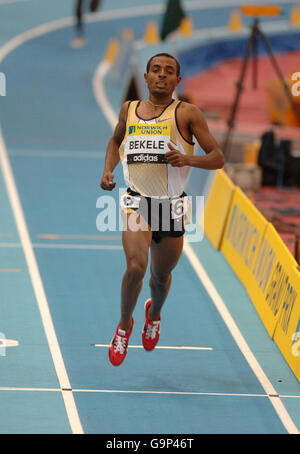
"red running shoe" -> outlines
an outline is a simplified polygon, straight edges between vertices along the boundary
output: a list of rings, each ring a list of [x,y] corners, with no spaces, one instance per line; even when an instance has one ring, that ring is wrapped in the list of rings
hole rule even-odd
[[[116,332],[113,339],[112,338],[111,344],[109,350],[109,358],[111,363],[115,366],[119,366],[124,360],[127,354],[128,346],[129,339],[133,329],[134,321],[132,317],[132,323],[130,331],[128,334],[125,330],[120,329],[118,324]]]
[[[158,321],[152,321],[148,319],[148,309],[151,304],[151,299],[150,299],[146,301],[145,306],[145,323],[144,328],[142,334],[142,340],[143,346],[145,350],[150,351],[154,349],[159,339],[160,331],[160,317]]]

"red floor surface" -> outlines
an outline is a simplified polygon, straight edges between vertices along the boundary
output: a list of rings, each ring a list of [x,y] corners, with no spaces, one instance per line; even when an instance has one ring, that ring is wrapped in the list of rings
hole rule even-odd
[[[213,112],[217,114],[218,120],[208,120],[210,128],[216,131],[223,131],[226,127],[226,122],[229,118],[236,91],[236,84],[240,77],[240,73],[242,65],[242,59],[238,58],[233,58],[225,61],[221,64],[209,70],[192,77],[188,77],[184,79],[184,92],[191,97],[192,102],[199,106],[203,112]],[[268,113],[267,104],[268,95],[267,97],[266,85],[274,80],[278,79],[273,66],[268,56],[258,58],[257,71],[257,88],[253,89],[253,66],[250,59],[247,69],[244,82],[244,89],[241,95],[236,117],[236,132],[242,132],[252,134],[262,134],[271,123]],[[300,71],[300,52],[290,52],[288,53],[276,55],[276,60],[284,76],[289,78],[295,71]],[[286,126],[280,129],[282,136],[300,139],[300,127],[288,127]]]
[[[262,187],[261,189],[253,193],[251,199],[255,206],[259,209],[266,219],[270,221],[274,226],[284,242],[294,257],[300,259],[297,244],[297,238],[300,238],[300,189],[291,188]]]

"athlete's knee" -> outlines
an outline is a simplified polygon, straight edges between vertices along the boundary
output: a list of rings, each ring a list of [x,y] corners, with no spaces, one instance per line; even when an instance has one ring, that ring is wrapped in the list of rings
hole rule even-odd
[[[165,287],[169,285],[171,280],[171,272],[159,272],[155,270],[151,269],[151,273],[150,286],[157,287]]]
[[[135,281],[141,281],[144,277],[146,272],[147,266],[147,264],[142,261],[134,260],[130,260],[127,266],[127,274],[130,280]]]

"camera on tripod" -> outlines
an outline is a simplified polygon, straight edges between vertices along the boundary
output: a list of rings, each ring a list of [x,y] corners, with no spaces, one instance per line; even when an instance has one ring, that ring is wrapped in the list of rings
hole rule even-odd
[[[244,15],[254,17],[254,20],[247,43],[246,49],[243,60],[240,76],[236,84],[236,94],[233,102],[229,119],[227,123],[228,127],[223,144],[223,151],[226,159],[228,156],[228,150],[232,131],[235,125],[235,119],[241,95],[244,88],[244,80],[251,53],[253,58],[253,88],[257,88],[257,65],[258,39],[261,39],[266,49],[269,58],[283,88],[284,92],[291,104],[296,116],[300,123],[300,111],[289,88],[273,53],[269,40],[259,26],[259,17],[278,17],[281,13],[281,6],[275,6],[245,5],[241,6],[241,10]]]

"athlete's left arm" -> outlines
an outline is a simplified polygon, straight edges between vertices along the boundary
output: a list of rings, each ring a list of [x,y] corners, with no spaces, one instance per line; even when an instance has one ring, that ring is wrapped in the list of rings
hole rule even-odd
[[[165,155],[171,165],[180,167],[185,166],[189,166],[207,169],[218,169],[224,167],[224,155],[217,142],[210,132],[206,121],[203,115],[197,106],[190,104],[186,105],[183,113],[184,117],[180,122],[186,124],[186,129],[190,132],[191,136],[194,136],[206,155],[201,156],[184,155],[174,148],[172,144],[168,144],[170,151]]]

